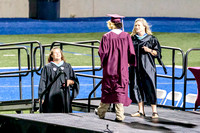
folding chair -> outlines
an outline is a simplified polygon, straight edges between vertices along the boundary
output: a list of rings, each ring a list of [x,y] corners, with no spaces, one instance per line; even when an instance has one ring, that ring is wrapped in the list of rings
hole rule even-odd
[[[162,104],[163,101],[166,96],[167,92],[165,91],[167,90],[157,89],[157,99],[162,99],[160,103],[158,104]]]
[[[186,95],[186,102],[189,103],[194,103],[195,104],[197,98],[197,94],[192,94],[190,93]],[[181,105],[182,108],[183,104],[183,102]]]
[[[177,102],[175,106],[177,107],[182,97],[182,93],[180,92],[176,92],[175,90],[174,95],[174,101],[178,101]],[[164,102],[163,103],[164,106],[167,100],[172,100],[172,91],[168,93]]]

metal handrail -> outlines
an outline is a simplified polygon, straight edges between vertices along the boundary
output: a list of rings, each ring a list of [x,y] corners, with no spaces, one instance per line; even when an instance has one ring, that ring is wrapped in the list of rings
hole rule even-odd
[[[101,84],[102,83],[102,79],[94,88],[90,93],[88,97],[88,112],[90,112],[91,102],[91,97],[92,95]]]
[[[183,68],[184,68],[184,57],[184,53],[182,49],[176,47],[162,46],[160,47],[163,49],[168,49],[172,50],[172,72],[175,68],[175,51],[180,51],[182,56],[182,64]],[[165,75],[157,74],[158,77],[170,78],[181,79],[183,78],[185,71],[184,69],[183,70],[181,76],[177,77],[175,75],[174,78],[172,74],[172,76],[168,75]]]
[[[182,55],[182,62],[183,68],[184,68],[184,64],[185,64],[184,61],[184,53],[182,49],[174,47],[165,46],[161,46],[161,48],[165,49],[169,49],[172,50],[172,73],[171,77],[170,75],[165,75],[157,74],[158,77],[169,78],[173,79],[172,80],[172,106],[174,106],[174,98],[175,94],[174,96],[175,88],[175,79],[182,79],[185,73],[185,69],[184,69],[183,70],[181,75],[180,77],[176,77],[175,74],[175,51],[180,51]]]
[[[2,47],[0,50],[7,50],[14,49],[18,49],[18,71],[5,72],[1,72],[0,75],[0,77],[19,77],[20,95],[20,99],[22,99],[22,90],[21,77],[23,76],[27,76],[29,73],[30,71],[31,75],[31,82],[32,104],[32,108],[31,112],[34,112],[34,74],[32,73],[39,71],[41,69],[42,65],[43,56],[42,51],[42,46],[40,42],[38,41],[27,41],[27,42],[9,43],[5,44],[1,44],[0,47]],[[34,64],[35,61],[36,63],[34,56],[35,53],[33,53],[33,44],[38,44],[40,48],[40,64],[39,68],[33,67],[37,65]],[[27,70],[21,70],[21,54],[20,49],[25,49],[27,54]],[[29,44],[30,46],[30,54],[27,49],[26,46],[19,46],[21,45],[27,45]],[[5,47],[8,46],[10,47]],[[22,74],[25,73],[27,74]],[[16,46],[17,44],[18,46]]]
[[[93,75],[95,75],[95,69],[94,71],[95,67],[94,53],[94,49],[99,49],[99,46],[94,46],[94,43],[100,43],[100,41],[96,40],[91,40],[89,41],[82,41],[71,43],[73,42],[68,42],[56,41],[52,43],[51,48],[51,49],[57,44],[59,44],[61,49],[63,49],[63,45],[77,46],[80,47],[89,48],[91,49],[92,57],[92,68],[91,70]],[[93,88],[95,88],[95,83],[96,85],[95,80],[95,79],[93,76]],[[86,43],[91,43],[91,45],[86,45]],[[94,94],[94,97],[96,97],[96,91]],[[100,68],[99,70],[101,70]]]
[[[25,49],[27,54],[27,69],[29,70],[23,70],[8,72],[0,72],[0,77],[3,77],[7,75],[5,74],[24,73],[28,73],[24,75],[20,75],[23,76],[27,76],[29,72],[31,72],[33,69],[34,73],[35,71],[39,71],[40,70],[42,66],[42,62],[41,61],[40,63],[40,67],[37,69],[35,65],[36,64],[33,64],[35,67],[31,70],[31,66],[30,64],[32,63],[29,63],[33,61],[36,62],[34,61],[35,59],[34,57],[31,61],[29,57],[30,57],[30,54],[27,48],[26,47],[26,46],[9,47],[6,47],[4,46],[11,46],[15,45],[13,46],[20,45],[26,45],[28,44],[33,45],[31,44],[36,43],[40,46],[37,47],[40,47],[42,50],[42,46],[40,42],[38,41],[29,41],[27,42],[12,43],[2,44],[1,43],[0,47],[3,47],[5,48],[0,48],[0,50],[4,50],[17,49]],[[41,56],[40,60],[42,61],[43,60],[42,55],[43,57],[41,50],[40,52],[41,55],[40,58]],[[16,77],[19,75],[10,75],[7,77]],[[32,55],[32,50],[31,53]],[[2,75],[4,76],[1,76]]]
[[[92,48],[97,49],[100,47],[98,46],[84,45],[80,45],[84,43],[82,42],[83,43],[79,42],[79,43],[74,42],[76,43],[68,42],[56,41],[52,43],[51,46],[51,50],[53,48],[55,44],[60,44],[60,47],[62,45],[66,45],[77,46],[81,47]],[[87,41],[87,43],[88,43],[88,42]]]
[[[45,53],[45,47],[50,47],[51,50],[54,46],[60,46],[61,50],[63,50],[63,45],[68,45],[82,47],[96,49],[100,48],[97,46],[93,46],[95,42],[96,43],[100,43],[100,41],[98,40],[92,40],[90,41],[84,41],[72,42],[74,43],[70,42],[56,41],[51,44],[43,45],[42,44],[43,50],[43,56]],[[75,70],[78,72],[83,72],[96,70],[94,71],[99,71],[103,68],[99,68],[99,69],[93,67],[94,65],[94,60],[92,60],[92,68],[94,69]],[[43,58],[43,67],[46,63],[45,62],[45,58]],[[80,44],[84,44],[86,43],[91,43],[91,45],[82,45]],[[35,47],[35,51],[36,50],[40,47]],[[41,73],[38,73],[38,71],[36,72],[39,76]],[[94,58],[93,56],[92,54],[92,58]],[[45,57],[44,55],[43,57]],[[93,54],[93,51],[92,52]]]
[[[184,75],[185,70],[183,69],[182,73],[180,77],[175,76],[175,51],[180,51],[182,55],[183,59],[183,67],[184,65],[184,52],[179,48],[165,46],[161,46],[161,48],[166,49],[171,49],[172,51],[172,75],[163,75],[157,74],[158,77],[171,78],[172,78],[172,92],[173,90],[172,97],[173,95],[172,102],[173,107],[174,105],[174,92],[175,88],[174,83],[175,85],[175,79],[181,79]],[[93,48],[97,48],[99,47],[95,47],[87,45],[81,45],[79,44],[90,43],[89,41],[77,42],[73,43],[56,41],[57,42],[53,42],[51,47],[52,49],[55,45],[58,46],[60,45],[61,50],[63,47],[63,45],[70,45],[82,47]],[[78,70],[74,72],[79,72],[92,71],[97,70],[97,71],[102,69],[103,68],[96,69],[93,67],[92,69]],[[89,95],[88,100],[89,98],[88,102],[88,106],[89,106],[90,106],[90,102],[91,94],[94,93],[97,88],[97,86],[94,86],[93,89]],[[97,78],[101,79],[102,78],[100,75],[100,77],[92,75],[91,76],[77,73],[77,75],[87,77]],[[93,41],[96,42],[101,43],[98,41]],[[90,107],[88,107],[88,111],[90,111],[89,108]],[[101,82],[102,81],[98,82],[101,83]],[[99,84],[98,85],[99,87]]]
[[[64,45],[69,45],[79,47],[91,48],[92,50],[92,69],[89,69],[75,70],[76,74],[79,76],[87,77],[95,79],[95,78],[99,79],[103,79],[102,78],[102,76],[97,76],[95,75],[95,71],[99,71],[103,69],[101,68],[95,68],[93,50],[99,48],[98,46],[94,46],[93,47],[94,43],[99,43],[101,42],[97,40],[94,40],[90,41],[83,41],[77,42],[71,43],[73,42],[68,42],[56,41],[51,44],[47,45],[42,45],[37,41],[30,42],[26,42],[10,44],[1,44],[0,47],[16,45],[29,44],[31,44],[31,52],[29,56],[29,54],[27,48],[21,46],[15,47],[10,47],[10,49],[16,49],[14,48],[25,49],[27,52],[27,56],[28,60],[30,55],[32,56],[28,62],[28,70],[23,70],[22,71],[20,66],[19,69],[21,70],[17,71],[11,72],[6,72],[0,73],[0,78],[1,76],[1,75],[6,76],[8,76],[8,74],[19,74],[18,76],[24,76],[30,72],[31,72],[32,84],[31,89],[32,87],[32,93],[33,95],[33,72],[35,72],[40,75],[39,71],[40,71],[43,65],[45,65],[45,57],[44,55],[45,51],[45,47],[49,47],[51,48],[54,46],[60,46],[61,48],[62,49]],[[175,86],[175,79],[182,79],[184,76],[187,77],[187,60],[189,52],[195,50],[199,50],[199,48],[195,49],[191,49],[186,52],[186,55],[184,55],[184,52],[179,48],[165,46],[161,46],[162,49],[167,49],[172,50],[172,75],[163,75],[157,74],[158,77],[169,78],[173,79],[172,80],[172,91],[174,91]],[[175,76],[175,51],[180,51],[183,58],[182,62],[183,66],[183,68],[181,76]],[[88,111],[90,111],[90,104],[91,96],[100,85],[102,81],[102,80],[96,85],[93,81],[93,89],[90,93],[88,97]],[[40,64],[38,68],[36,66],[36,55],[37,49],[40,49]],[[87,71],[92,71],[93,73],[93,75],[83,74],[77,72],[85,72]],[[186,88],[184,87],[184,100],[183,109],[185,109],[185,100]],[[34,50],[33,48],[33,43],[38,43],[39,45],[40,46],[36,46]],[[174,107],[174,96],[173,94],[172,104]],[[91,43],[91,45],[82,45],[86,43]],[[34,104],[34,100],[33,96],[32,94],[33,104]],[[0,51],[2,49],[1,47]]]
[[[56,44],[60,44],[60,48],[63,49],[63,45],[67,45],[76,46],[80,47],[91,48],[92,58],[92,69],[88,69],[75,71],[76,72],[81,72],[92,71],[93,73],[93,75],[89,75],[77,73],[75,73],[79,76],[89,77],[93,78],[93,89],[89,95],[88,98],[88,111],[90,111],[90,102],[91,96],[93,93],[95,98],[96,96],[96,92],[95,92],[98,87],[101,83],[101,80],[97,85],[96,87],[95,83],[96,85],[95,80],[95,78],[103,79],[102,78],[101,76],[95,76],[95,71],[99,71],[103,68],[95,69],[94,53],[94,49],[99,49],[99,46],[94,46],[94,43],[100,43],[100,41],[96,40],[92,40],[90,41],[82,41],[71,43],[73,42],[66,42],[56,41],[52,43],[51,48],[52,49]],[[91,43],[91,45],[85,45],[87,43]],[[83,43],[84,45],[82,45]]]
[[[29,71],[30,67],[30,63],[29,56],[30,56],[28,50],[25,46],[19,46],[17,47],[8,47],[0,48],[0,50],[9,50],[18,49],[16,50],[24,49],[26,51],[27,57],[27,66],[28,70],[24,70],[14,71],[4,72],[0,72],[0,77],[18,77],[20,72],[21,75],[22,76],[27,76],[29,74],[30,70]],[[21,67],[21,63],[18,63],[19,67],[20,69]],[[6,75],[8,74],[16,74],[14,75]],[[18,58],[20,54],[18,51]],[[26,74],[21,74],[21,73],[25,73],[26,71]]]
[[[188,50],[186,51],[188,52],[186,52],[184,60],[185,64],[184,68],[186,71],[185,70],[184,81],[184,93],[183,97],[184,95],[183,100],[183,110],[187,109],[186,108],[185,106],[186,106],[185,102],[186,104],[186,98],[187,84],[187,80],[195,80],[195,78],[187,78],[187,74],[188,62],[188,57],[190,52],[195,51],[200,51],[200,48],[192,48]]]
[[[100,47],[96,46],[93,46],[93,43],[101,43],[97,40],[92,40],[94,41],[82,41],[73,43],[69,42],[66,42],[56,41],[51,44],[51,48],[49,49],[51,49],[55,46],[60,46],[61,50],[63,49],[63,45],[68,45],[82,47],[94,49],[98,49]],[[88,110],[90,113],[90,102],[91,96],[99,86],[100,85],[102,81],[100,81],[94,88],[90,93],[88,97]],[[92,66],[93,66],[92,69],[76,70],[75,71],[75,72],[79,72],[94,71],[99,71],[103,68],[95,69],[94,66],[94,59],[92,59]],[[93,75],[84,74],[76,73],[77,76],[81,76],[85,77],[94,78],[102,79],[102,76],[94,76],[95,74],[94,72]],[[82,45],[80,44],[84,44],[87,43],[92,43],[92,46],[88,45]],[[94,54],[92,50],[92,58],[94,57]],[[42,46],[45,47],[49,47],[49,45],[44,45],[46,46]],[[40,102],[42,99],[41,100],[42,96],[41,95]]]

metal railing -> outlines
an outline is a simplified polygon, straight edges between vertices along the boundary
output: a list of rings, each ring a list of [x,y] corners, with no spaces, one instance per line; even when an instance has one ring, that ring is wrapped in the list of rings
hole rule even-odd
[[[34,82],[33,75],[35,71],[39,76],[42,73],[39,73],[41,69],[45,64],[45,48],[49,47],[49,49],[53,48],[55,46],[60,46],[61,50],[63,49],[63,46],[71,46],[87,48],[91,49],[92,68],[90,69],[75,70],[77,76],[81,76],[91,78],[93,78],[93,89],[88,96],[88,112],[90,112],[91,97],[93,93],[94,95],[96,90],[101,84],[102,80],[98,83],[96,85],[95,80],[96,79],[102,79],[102,76],[97,76],[95,72],[100,70],[103,68],[95,68],[95,58],[94,49],[98,49],[100,47],[98,46],[94,46],[94,43],[101,43],[97,40],[94,40],[90,41],[71,42],[68,42],[56,41],[51,44],[47,45],[41,45],[39,41],[26,42],[7,44],[1,44],[0,46],[0,50],[15,50],[15,48],[18,52],[18,71],[4,72],[0,72],[0,78],[3,77],[19,77],[20,98],[21,99],[22,98],[21,87],[21,77],[23,76],[27,76],[30,72],[31,74],[31,83],[32,103],[32,112],[34,109],[34,87],[33,80]],[[173,79],[172,80],[172,106],[167,106],[167,107],[186,110],[185,109],[185,100],[186,90],[187,80],[195,80],[187,78],[187,70],[188,54],[192,51],[196,50],[200,50],[199,48],[197,48],[191,49],[186,52],[186,55],[184,55],[184,52],[179,48],[165,46],[161,46],[162,49],[172,50],[172,75],[165,75],[157,74],[158,77],[167,78]],[[183,78],[183,77],[185,78],[184,83],[184,94],[183,107],[181,108],[178,107],[174,107],[174,100],[175,80],[178,79],[178,80]],[[175,54],[176,50],[180,52],[182,57],[182,63],[183,67],[182,72],[180,76],[175,76]],[[26,54],[27,62],[27,70],[22,70],[21,63],[21,50],[25,50]],[[38,48],[40,51],[40,61],[38,66],[36,63],[36,55]],[[85,74],[79,73],[82,72],[89,72],[87,71],[92,71],[92,75]],[[28,50],[27,46],[20,46],[23,45],[28,45],[26,44],[30,44],[30,50]],[[35,43],[39,45],[35,47],[33,47],[33,46]],[[92,45],[87,45],[85,44],[89,43]],[[96,95],[93,96],[96,97]]]
[[[42,53],[42,46],[40,42],[38,41],[29,41],[27,42],[11,43],[5,44],[1,44],[0,46],[0,50],[15,50],[15,48],[18,52],[18,69],[19,70],[15,71],[0,72],[0,78],[5,77],[19,77],[19,81],[20,97],[20,101],[22,98],[22,77],[24,77],[31,73],[31,94],[32,104],[32,108],[31,112],[34,112],[34,72],[35,72],[39,71],[42,67],[43,54]],[[40,64],[38,68],[36,66],[35,61],[36,63],[34,56],[35,56],[34,48],[34,44],[37,44],[40,49]],[[21,51],[23,49],[24,49],[26,53],[27,63],[26,70],[22,70],[21,61],[22,60]],[[29,47],[30,50],[29,51],[27,47]]]
[[[188,78],[187,75],[187,71],[185,71],[184,78],[184,92],[183,97],[184,95],[183,100],[183,110],[188,109],[194,109],[192,108],[188,108],[184,107],[186,106],[186,99],[187,85],[187,81],[190,80],[195,80],[195,78]],[[187,70],[188,66],[188,58],[190,53],[194,51],[200,51],[200,48],[192,48],[188,50],[187,51],[185,55],[184,62],[185,62],[184,69],[185,70]]]
[[[99,71],[103,68],[95,68],[94,57],[94,49],[96,49],[98,49],[98,46],[94,46],[93,47],[94,43],[98,43],[100,42],[95,40],[93,41],[85,41],[70,43],[72,42],[64,42],[58,41],[54,42],[50,45],[43,45],[43,55],[44,53],[45,47],[50,47],[50,49],[54,47],[55,46],[60,46],[60,47],[62,50],[64,45],[68,45],[78,47],[82,47],[89,48],[93,49],[92,52],[92,69],[76,70],[75,71],[77,75],[77,76],[81,76],[86,77],[93,78],[93,89],[90,93],[88,97],[88,112],[90,112],[91,98],[92,94],[95,93],[96,90],[100,85],[102,81],[102,80],[96,85],[94,80],[95,78],[100,79],[102,79],[102,76],[97,76],[95,75],[95,71]],[[178,80],[182,79],[185,75],[186,71],[187,73],[185,66],[186,65],[185,60],[185,56],[183,50],[179,48],[174,47],[162,46],[161,47],[162,49],[171,50],[172,52],[172,75],[165,75],[157,74],[158,77],[167,78],[173,79],[172,80],[172,106],[160,105],[158,106],[162,106],[175,109],[183,109],[184,111],[184,105],[183,108],[179,107],[175,107],[174,105],[174,101],[175,95],[174,96],[175,88],[175,82],[176,78]],[[176,51],[180,52],[181,53],[182,61],[182,65],[183,67],[182,72],[180,76],[175,76],[175,56]],[[85,72],[87,71],[92,71],[93,73],[93,75],[83,74],[77,72]],[[85,45],[85,42],[86,43],[92,43],[92,45]],[[42,60],[45,61],[45,59]],[[184,96],[185,98],[185,93]],[[84,45],[82,45],[83,43]],[[95,98],[95,95],[94,96]]]
[[[157,74],[158,77],[168,78],[172,79],[172,106],[174,106],[174,100],[175,84],[175,79],[182,79],[184,75],[186,70],[185,69],[183,69],[182,70],[181,76],[177,77],[176,75],[175,77],[175,52],[178,51],[181,53],[182,58],[182,62],[183,68],[184,68],[184,63],[185,65],[184,60],[184,53],[182,49],[174,47],[165,46],[161,46],[162,50],[163,49],[171,50],[172,52],[172,75],[165,75]]]
[[[54,42],[50,45],[45,45],[41,46],[43,47],[43,55],[45,55],[45,48],[49,48],[48,47],[51,49],[55,46],[59,46],[62,51],[63,49],[63,47],[66,46],[71,46],[87,48],[91,49],[92,68],[90,69],[75,70],[77,76],[79,76],[91,78],[93,79],[93,89],[90,93],[88,97],[88,112],[90,112],[90,106],[92,94],[94,94],[94,97],[96,97],[96,90],[101,84],[101,80],[96,86],[95,79],[102,79],[102,76],[96,76],[96,71],[99,71],[103,68],[95,68],[95,58],[94,49],[99,49],[99,46],[94,46],[95,43],[100,43],[100,41],[96,40],[92,40],[90,41],[83,41],[75,42],[71,43],[73,42],[68,42],[56,41]],[[79,72],[90,72],[88,71],[92,71],[92,75],[87,74],[83,74]],[[45,58],[43,58],[43,65],[45,65]],[[39,47],[34,48],[37,50]],[[88,43],[92,45],[87,45],[85,44],[89,44]],[[39,74],[40,76],[40,73],[36,73]]]

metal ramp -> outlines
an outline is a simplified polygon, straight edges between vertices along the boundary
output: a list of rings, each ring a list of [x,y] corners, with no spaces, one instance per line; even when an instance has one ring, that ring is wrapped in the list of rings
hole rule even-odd
[[[32,110],[33,107],[35,111],[38,109],[39,109],[39,104],[38,99],[34,99],[34,107],[31,105],[33,105],[32,103],[32,99],[28,99],[24,100],[18,100],[8,101],[4,101],[0,102],[0,111],[17,111],[28,110]]]

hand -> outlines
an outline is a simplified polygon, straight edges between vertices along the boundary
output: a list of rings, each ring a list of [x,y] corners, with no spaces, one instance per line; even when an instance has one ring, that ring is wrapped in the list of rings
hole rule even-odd
[[[143,48],[145,52],[149,52],[149,53],[153,50],[145,46],[141,47]]]
[[[158,55],[157,54],[157,51],[149,48],[145,46],[141,47],[145,50],[143,51],[150,53],[154,56]]]
[[[42,105],[44,102],[44,100],[42,100]],[[40,100],[39,98],[39,102],[40,104]]]
[[[72,80],[67,80],[67,88],[69,85],[73,85],[74,83],[74,81]],[[65,87],[65,83],[63,83],[62,86]]]
[[[74,83],[74,81],[72,80],[67,80],[67,86],[75,84]]]

